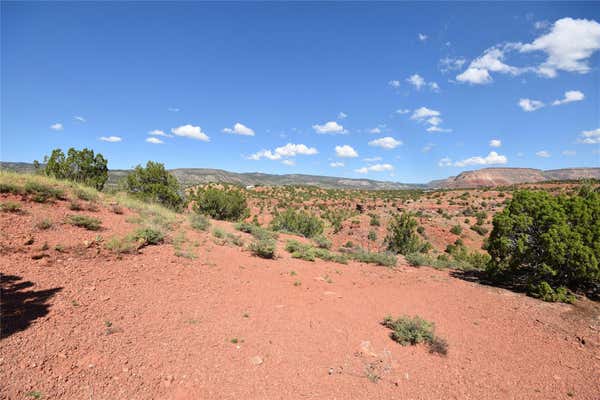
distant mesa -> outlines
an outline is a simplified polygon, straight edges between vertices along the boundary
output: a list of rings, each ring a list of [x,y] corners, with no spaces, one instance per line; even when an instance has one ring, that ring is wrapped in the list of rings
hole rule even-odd
[[[214,182],[234,184],[244,186],[256,186],[307,185],[330,189],[353,189],[376,190],[409,189],[460,188],[470,188],[504,186],[516,184],[561,180],[600,179],[600,168],[572,168],[549,170],[543,170],[528,168],[486,168],[470,171],[466,171],[458,175],[424,184],[406,184],[397,182],[312,175],[295,174],[279,175],[254,172],[250,173],[237,173],[216,169],[194,168],[182,168],[170,170],[184,186],[189,186]],[[0,168],[23,173],[34,173],[33,164],[18,162],[0,162]],[[115,187],[122,178],[128,174],[129,170],[110,170],[107,187]]]

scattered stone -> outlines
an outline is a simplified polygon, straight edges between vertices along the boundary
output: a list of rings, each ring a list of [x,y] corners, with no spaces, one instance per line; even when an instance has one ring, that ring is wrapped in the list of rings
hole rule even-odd
[[[258,355],[255,356],[250,358],[250,362],[254,365],[261,365],[263,363],[263,359]]]

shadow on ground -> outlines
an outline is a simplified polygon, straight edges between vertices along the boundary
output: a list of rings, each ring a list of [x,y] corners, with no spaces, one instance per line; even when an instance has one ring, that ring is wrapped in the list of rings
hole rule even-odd
[[[48,314],[50,305],[46,303],[51,298],[63,288],[56,288],[36,291],[34,290],[29,290],[35,283],[23,280],[21,276],[0,274],[1,300],[1,304],[0,308],[1,312],[0,337],[3,339],[17,332],[25,330],[31,325],[33,321]]]

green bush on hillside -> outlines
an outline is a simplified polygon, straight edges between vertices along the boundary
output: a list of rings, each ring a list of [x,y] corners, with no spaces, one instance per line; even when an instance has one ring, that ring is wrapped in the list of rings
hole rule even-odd
[[[302,235],[311,238],[322,233],[323,233],[323,221],[318,217],[301,210],[296,212],[293,208],[289,208],[284,212],[276,215],[271,224],[273,230],[278,231],[282,231]]]
[[[388,226],[388,234],[385,239],[385,243],[389,251],[405,255],[421,251],[424,245],[418,236],[416,230],[418,223],[409,213],[401,213],[393,216],[393,217]]]
[[[45,165],[40,171],[46,175],[59,179],[64,179],[80,183],[94,188],[98,190],[102,190],[108,178],[108,172],[107,161],[101,153],[95,154],[93,150],[85,148],[81,150],[71,148],[67,151],[67,155],[60,149],[53,150],[50,156],[45,156],[44,161]],[[34,164],[38,170],[41,168],[39,162],[35,161]]]
[[[193,197],[194,202],[194,211],[200,214],[203,214],[219,220],[238,221],[248,216],[249,214],[246,198],[240,190],[224,190],[213,188],[197,189]]]
[[[180,191],[179,183],[175,177],[165,169],[163,164],[151,161],[148,161],[145,168],[140,165],[136,166],[132,172],[128,174],[124,180],[124,185],[127,192],[137,198],[144,201],[157,203],[174,210],[180,210],[184,203],[184,197]]]
[[[561,286],[574,291],[586,291],[598,294],[600,282],[600,193],[584,186],[579,192],[573,195],[565,195],[553,196],[545,192],[525,190],[515,192],[505,209],[493,218],[493,229],[489,238],[487,249],[491,257],[487,270],[488,276],[504,283],[529,285],[531,294],[544,298],[550,296],[548,287],[554,291],[562,291]]]

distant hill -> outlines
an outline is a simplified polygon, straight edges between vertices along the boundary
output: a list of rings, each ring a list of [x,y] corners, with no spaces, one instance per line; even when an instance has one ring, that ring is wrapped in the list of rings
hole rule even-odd
[[[439,188],[467,188],[486,187],[503,186],[524,183],[532,183],[556,180],[577,180],[587,178],[600,179],[600,168],[574,168],[551,170],[543,170],[527,168],[484,168],[478,170],[470,171],[466,171],[454,177],[450,177],[443,180],[432,181],[428,186]]]
[[[217,169],[193,168],[182,168],[170,170],[183,186],[189,186],[213,182],[218,182],[234,184],[245,186],[256,185],[278,186],[285,185],[308,185],[331,189],[362,189],[369,190],[435,188],[468,188],[502,186],[524,183],[532,183],[555,180],[576,180],[586,178],[600,179],[600,168],[573,168],[550,170],[543,170],[527,168],[487,168],[471,171],[466,171],[458,175],[444,179],[432,181],[426,184],[406,184],[395,182],[311,175],[295,174],[280,175],[259,173],[238,173]],[[34,168],[32,163],[10,162],[0,162],[0,168],[25,173],[34,173]],[[109,175],[108,187],[115,187],[121,179],[128,174],[129,170],[110,170]]]
[[[370,190],[423,188],[427,185],[411,184],[406,184],[395,182],[380,181],[368,179],[357,179],[311,175],[295,174],[280,175],[259,173],[238,173],[215,169],[193,168],[183,168],[170,170],[183,186],[189,186],[213,182],[220,182],[245,186],[258,185],[276,186],[287,185],[308,185],[331,189],[361,189]],[[34,173],[34,168],[32,163],[10,162],[0,162],[0,168],[23,173]],[[108,188],[116,186],[120,180],[128,174],[129,170],[109,170]]]

